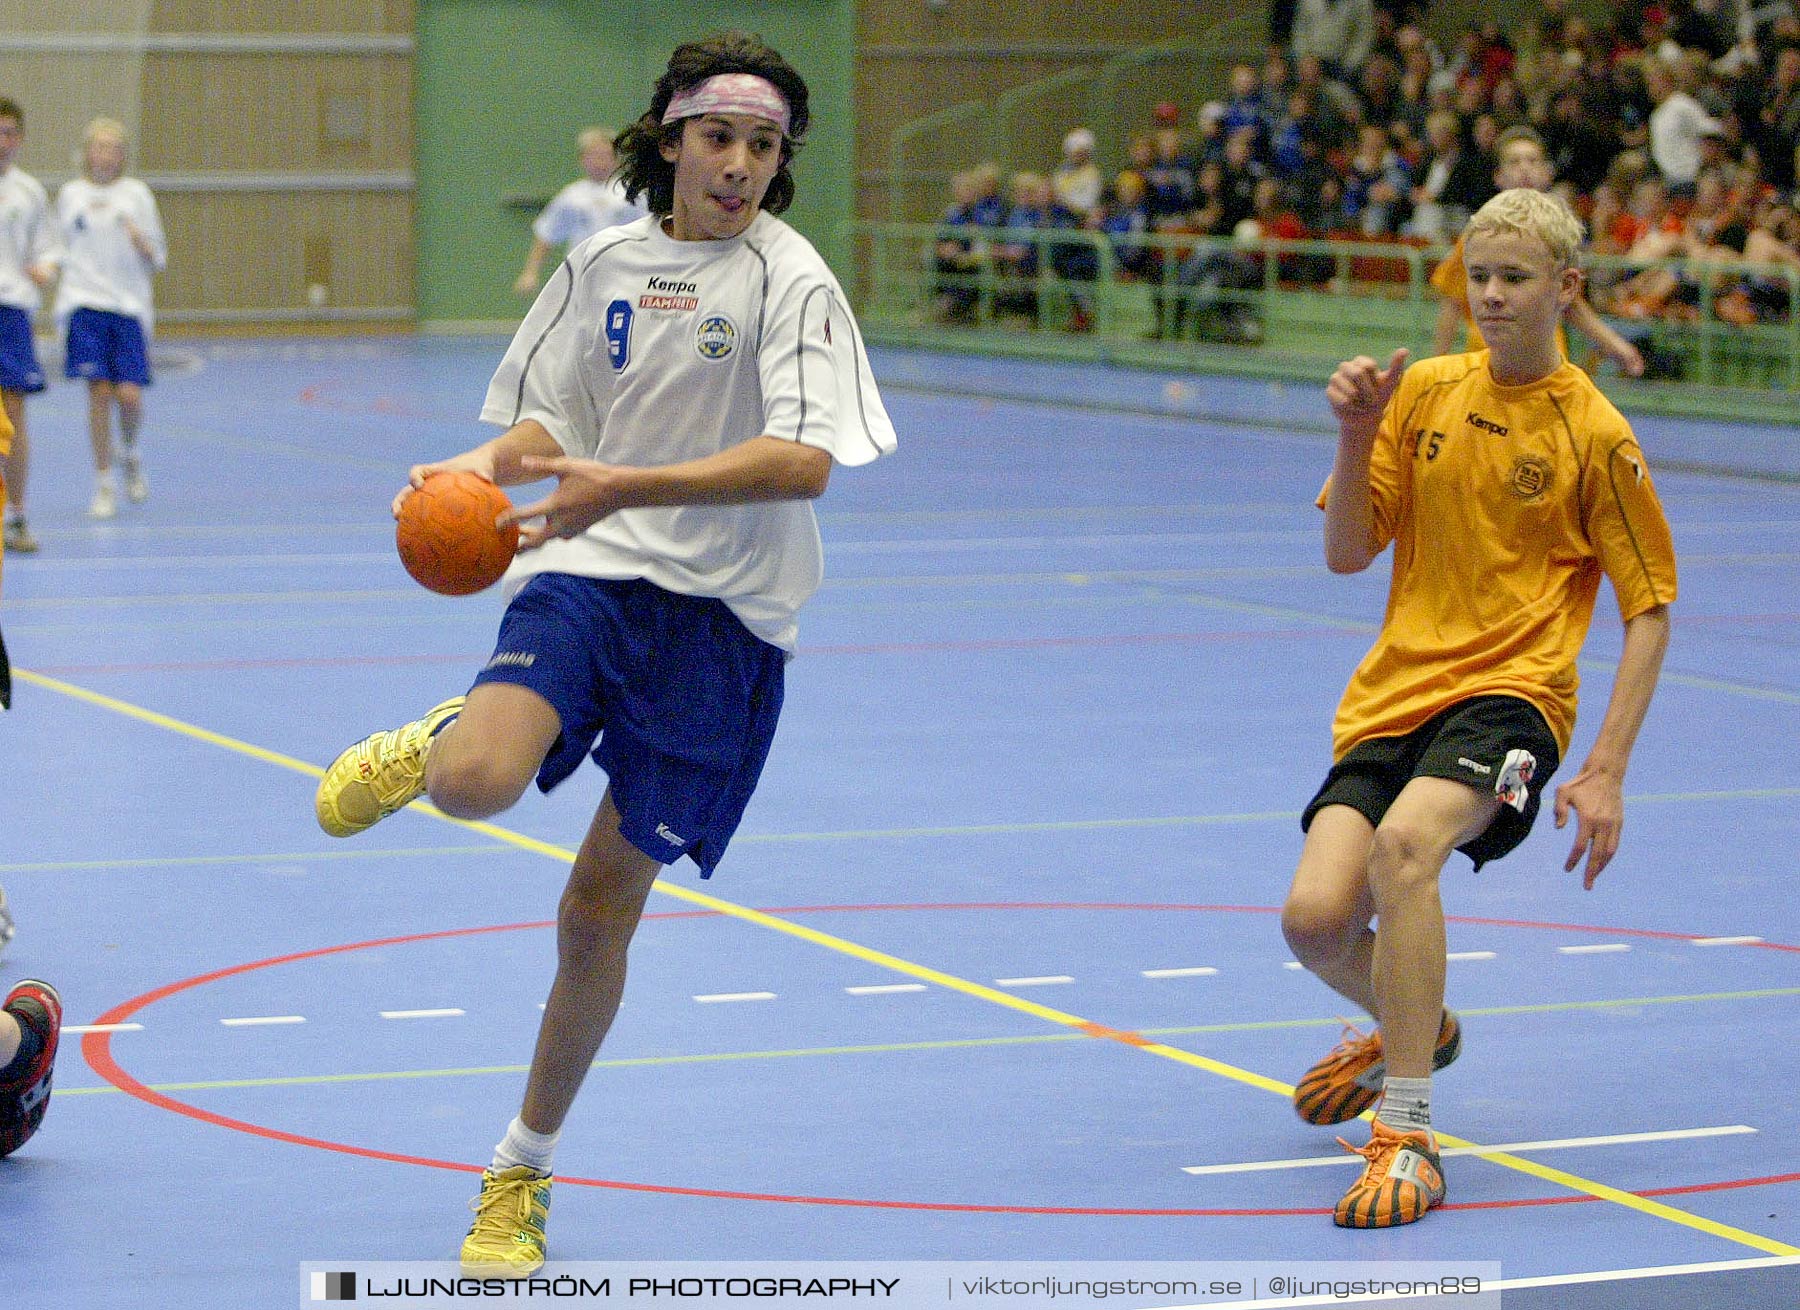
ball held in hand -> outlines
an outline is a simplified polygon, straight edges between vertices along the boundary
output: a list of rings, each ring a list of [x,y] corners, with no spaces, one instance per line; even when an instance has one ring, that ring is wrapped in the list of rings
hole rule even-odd
[[[475,593],[497,582],[515,555],[520,533],[515,523],[496,529],[494,521],[512,505],[499,486],[473,473],[457,471],[432,474],[402,502],[396,530],[397,550],[408,573],[420,584],[437,593],[455,596]]]

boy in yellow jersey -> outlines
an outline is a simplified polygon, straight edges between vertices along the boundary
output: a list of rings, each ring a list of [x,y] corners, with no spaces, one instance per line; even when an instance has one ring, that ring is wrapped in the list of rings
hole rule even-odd
[[[1402,372],[1407,351],[1396,350],[1385,368],[1366,356],[1339,365],[1326,389],[1340,428],[1335,465],[1323,493],[1326,562],[1335,573],[1361,572],[1392,542],[1393,575],[1383,628],[1347,687],[1334,722],[1334,765],[1303,816],[1306,841],[1281,922],[1298,961],[1381,1025],[1366,1037],[1354,1030],[1301,1080],[1293,1099],[1310,1123],[1342,1123],[1381,1099],[1367,1147],[1365,1171],[1335,1209],[1340,1227],[1382,1227],[1415,1221],[1446,1194],[1429,1109],[1430,1076],[1460,1052],[1461,1025],[1444,1007],[1446,938],[1439,877],[1453,849],[1465,851],[1479,868],[1522,842],[1573,733],[1578,661],[1603,573],[1612,581],[1624,626],[1624,645],[1604,719],[1586,762],[1555,793],[1556,826],[1579,816],[1566,871],[1587,857],[1584,885],[1590,888],[1619,846],[1626,765],[1660,673],[1677,581],[1671,536],[1641,452],[1625,419],[1555,347],[1556,322],[1579,297],[1581,224],[1561,202],[1531,187],[1500,192],[1466,226],[1467,300],[1488,349],[1426,360]]]
[[[1472,318],[1466,293],[1463,241],[1459,238],[1431,276],[1431,285],[1442,297],[1434,331],[1433,354],[1442,355],[1452,352],[1460,331],[1467,330],[1466,350],[1481,350],[1486,343]],[[1542,138],[1529,126],[1517,126],[1500,133],[1494,150],[1498,161],[1493,179],[1498,190],[1524,187],[1547,192],[1555,176]],[[1571,323],[1630,377],[1641,377],[1646,369],[1643,356],[1633,344],[1610,327],[1579,292],[1566,314]],[[1563,358],[1568,358],[1567,341],[1559,321],[1556,331],[1557,346]]]

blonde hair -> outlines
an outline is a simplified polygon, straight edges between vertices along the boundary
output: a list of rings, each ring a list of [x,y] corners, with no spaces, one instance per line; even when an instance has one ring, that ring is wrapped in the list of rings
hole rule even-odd
[[[1512,188],[1499,193],[1482,206],[1470,219],[1463,232],[1464,244],[1475,235],[1498,233],[1536,237],[1547,247],[1558,267],[1577,267],[1584,234],[1583,224],[1559,198],[1528,188]]]
[[[611,127],[593,126],[585,129],[578,134],[577,143],[579,150],[583,151],[601,144],[612,145],[617,134]]]
[[[109,136],[117,139],[122,146],[129,146],[129,135],[123,123],[116,119],[102,116],[89,121],[83,131],[82,141],[84,146],[103,136]]]

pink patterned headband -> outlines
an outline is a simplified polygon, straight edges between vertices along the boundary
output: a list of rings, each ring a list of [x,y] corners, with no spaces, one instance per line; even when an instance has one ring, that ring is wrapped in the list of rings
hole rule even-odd
[[[707,114],[745,114],[763,118],[776,124],[784,137],[789,135],[791,116],[787,100],[772,82],[751,73],[728,73],[717,75],[673,95],[662,119],[664,125],[680,119]]]

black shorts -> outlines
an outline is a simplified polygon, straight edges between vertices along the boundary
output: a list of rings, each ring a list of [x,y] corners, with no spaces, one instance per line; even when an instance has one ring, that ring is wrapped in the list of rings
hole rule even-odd
[[[1301,817],[1304,832],[1322,807],[1335,804],[1349,805],[1377,827],[1396,798],[1415,776],[1439,777],[1464,783],[1481,792],[1502,794],[1503,803],[1494,821],[1477,837],[1460,847],[1477,868],[1512,851],[1529,834],[1538,813],[1543,790],[1561,761],[1557,742],[1540,712],[1526,700],[1506,694],[1474,697],[1447,708],[1406,736],[1373,738],[1358,744],[1336,763]],[[1531,765],[1521,771],[1522,759],[1513,752],[1528,752]],[[1502,793],[1502,782],[1524,793]]]

